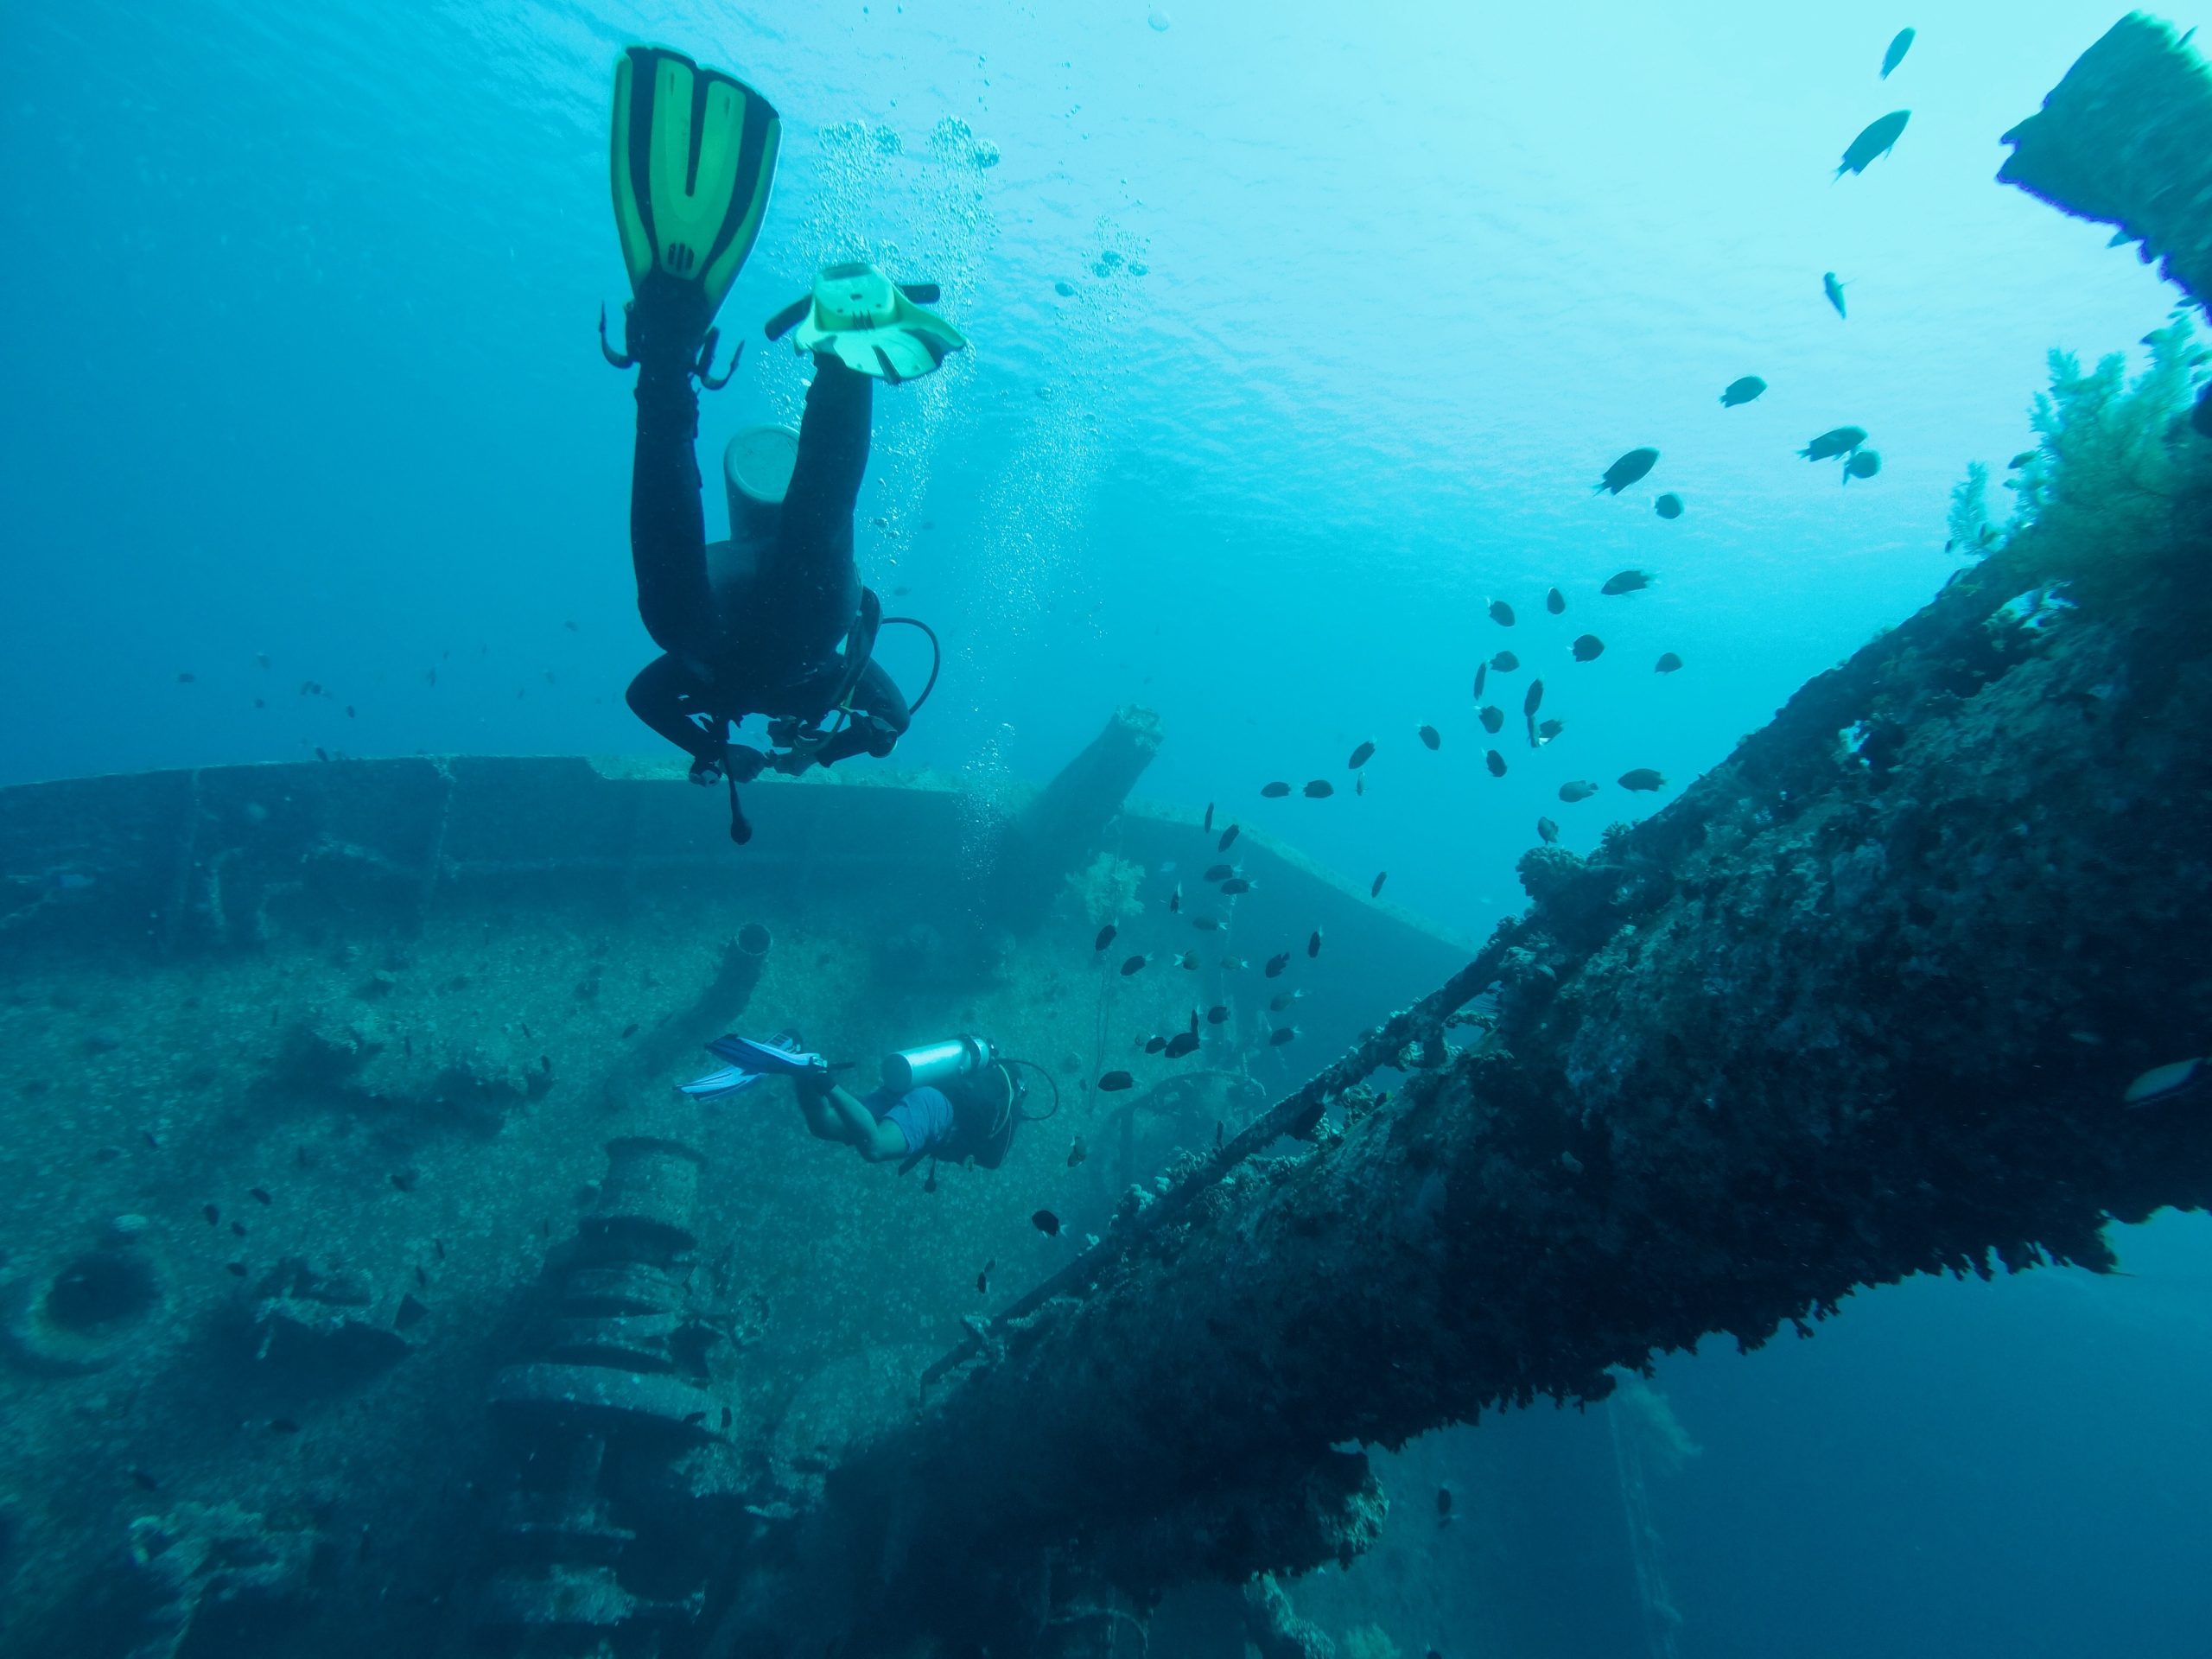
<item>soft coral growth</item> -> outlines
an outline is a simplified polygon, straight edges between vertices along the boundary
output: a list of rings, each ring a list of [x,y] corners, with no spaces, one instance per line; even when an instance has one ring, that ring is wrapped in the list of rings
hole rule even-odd
[[[2050,355],[2051,388],[2035,398],[2031,418],[2040,443],[2011,483],[2018,495],[2008,536],[2035,527],[2049,562],[2091,588],[2124,579],[2144,562],[2164,560],[2178,532],[2176,505],[2212,491],[2212,447],[2190,431],[2185,417],[2193,393],[2192,331],[2185,317],[2146,335],[2150,363],[2131,383],[2121,354],[2107,355],[2086,374],[2073,354],[2055,350]]]

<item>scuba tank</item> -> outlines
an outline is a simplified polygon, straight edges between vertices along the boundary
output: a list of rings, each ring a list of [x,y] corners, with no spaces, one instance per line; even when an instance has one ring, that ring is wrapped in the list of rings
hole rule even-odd
[[[902,1094],[923,1084],[939,1085],[980,1071],[997,1062],[997,1052],[987,1039],[965,1034],[886,1055],[881,1064],[881,1080],[886,1086]]]

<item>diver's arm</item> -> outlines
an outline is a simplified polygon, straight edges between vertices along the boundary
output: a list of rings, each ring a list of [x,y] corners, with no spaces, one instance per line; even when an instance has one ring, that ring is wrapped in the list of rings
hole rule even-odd
[[[697,684],[673,656],[664,654],[646,665],[633,679],[626,691],[626,701],[633,714],[655,732],[693,757],[699,766],[722,765],[726,745],[719,728],[709,732],[691,717],[702,710],[697,702]]]
[[[905,1133],[895,1122],[875,1118],[865,1103],[841,1085],[831,1084],[819,1092],[844,1129],[846,1139],[868,1162],[874,1163],[903,1160],[909,1151]]]

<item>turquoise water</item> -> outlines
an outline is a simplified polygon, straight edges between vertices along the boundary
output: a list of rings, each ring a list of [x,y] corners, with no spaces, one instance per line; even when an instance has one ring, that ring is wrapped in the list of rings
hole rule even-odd
[[[1511,865],[1548,811],[1574,848],[1667,800],[1803,682],[1923,602],[1950,574],[1943,506],[1965,465],[2021,450],[2046,350],[2131,351],[2176,296],[2105,235],[1994,182],[1999,143],[2117,14],[2111,5],[1953,3],[1913,14],[1765,6],[1143,4],[250,6],[79,4],[11,17],[0,372],[10,391],[0,505],[16,579],[0,620],[0,781],[343,753],[647,751],[620,692],[647,654],[625,550],[632,402],[591,337],[626,286],[607,215],[604,108],[618,48],[651,38],[745,75],[781,109],[785,154],[769,224],[723,317],[754,336],[738,378],[706,403],[702,455],[738,427],[796,410],[803,365],[752,329],[828,258],[861,253],[934,281],[976,349],[930,382],[883,394],[861,518],[862,574],[945,636],[945,681],[899,756],[992,791],[1045,778],[1122,702],[1158,709],[1169,735],[1142,793],[1226,806],[1446,929],[1476,937],[1520,901]],[[2204,1628],[2202,1485],[2203,1230],[2170,1219],[2128,1239],[2143,1278],[1883,1292],[1802,1349],[1662,1372],[1702,1458],[1655,1491],[1688,1654],[2186,1650]],[[1491,779],[1468,686],[1476,663],[1509,645],[1542,673],[1566,739]],[[1840,423],[1867,428],[1885,469],[1848,489],[1794,450]],[[1379,744],[1363,797],[1262,802],[1262,782],[1332,775],[1362,740]],[[1833,181],[1850,137],[1891,108],[1914,111],[1896,153]],[[1648,766],[1669,789],[1560,809],[1557,784]],[[1591,488],[1615,455],[1649,443],[1660,467],[1618,499]],[[1723,411],[1719,388],[1746,372],[1771,383],[1757,404]],[[1886,84],[1881,49],[1908,22],[1919,39]],[[1624,567],[1657,575],[1632,599],[1597,592]],[[886,660],[911,688],[923,658],[896,636]],[[1565,642],[1589,629],[1609,650],[1577,665]],[[1847,321],[1821,295],[1825,270],[1847,283]]]

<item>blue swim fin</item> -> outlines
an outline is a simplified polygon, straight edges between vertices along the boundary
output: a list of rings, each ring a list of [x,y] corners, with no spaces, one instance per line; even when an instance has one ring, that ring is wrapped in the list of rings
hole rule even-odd
[[[680,1091],[696,1099],[714,1099],[737,1093],[766,1075],[803,1076],[827,1070],[821,1055],[800,1051],[796,1033],[782,1033],[773,1043],[762,1043],[735,1035],[724,1035],[706,1045],[709,1051],[731,1065],[677,1087]]]

